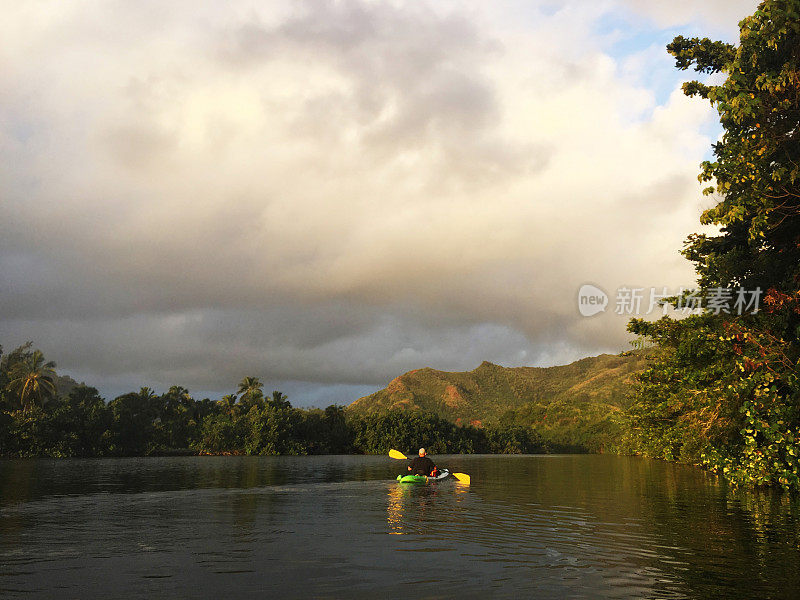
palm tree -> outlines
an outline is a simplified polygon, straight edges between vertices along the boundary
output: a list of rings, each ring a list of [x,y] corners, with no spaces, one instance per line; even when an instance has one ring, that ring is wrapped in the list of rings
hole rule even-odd
[[[188,389],[182,386],[175,385],[170,387],[167,393],[170,397],[174,398],[184,404],[192,399]]]
[[[165,395],[166,403],[166,407],[173,412],[186,412],[192,407],[193,401],[188,389],[182,386],[175,385],[170,387],[168,391]]]
[[[232,415],[234,411],[237,400],[237,394],[228,394],[223,396],[219,402],[227,414]]]
[[[36,350],[13,366],[9,373],[10,379],[9,387],[17,396],[24,412],[28,412],[36,403],[43,405],[57,394],[55,382],[56,376],[55,370],[56,364],[52,361],[46,361],[43,354],[40,350]]]
[[[243,402],[246,400],[248,405],[253,405],[263,398],[263,391],[262,391],[264,384],[256,377],[244,377],[239,385],[238,392]]]
[[[271,407],[279,409],[290,408],[291,406],[287,396],[279,391],[275,390],[277,391],[273,391],[272,396],[268,403]]]
[[[156,398],[156,394],[154,390],[150,388],[145,386],[146,387],[141,387],[138,393],[140,399],[148,401],[152,400]]]

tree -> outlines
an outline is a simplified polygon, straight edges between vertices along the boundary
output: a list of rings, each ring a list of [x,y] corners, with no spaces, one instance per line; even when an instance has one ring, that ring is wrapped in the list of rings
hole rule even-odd
[[[275,408],[268,406],[261,409],[253,409],[243,418],[247,423],[247,440],[244,448],[248,454],[269,455],[302,455],[308,453],[307,441],[303,435],[303,415],[301,411],[290,408]]]
[[[701,181],[716,183],[705,190],[705,194],[717,194],[721,201],[702,215],[702,223],[722,226],[718,236],[697,235],[690,237],[684,253],[696,266],[701,284],[708,286],[744,286],[796,291],[800,272],[800,247],[796,244],[800,225],[800,71],[800,4],[795,0],[768,0],[760,5],[755,14],[740,23],[741,40],[738,47],[706,39],[677,37],[668,47],[680,69],[693,67],[701,73],[723,72],[728,75],[722,84],[715,86],[693,81],[683,84],[686,95],[706,98],[717,108],[724,131],[722,138],[714,147],[715,160],[702,163]]]
[[[146,455],[150,449],[154,433],[154,424],[158,414],[155,404],[157,397],[151,388],[144,387],[137,393],[130,393],[117,397],[108,404],[113,416],[113,422],[111,426],[111,452],[117,455],[128,456]]]
[[[282,409],[291,408],[291,405],[289,401],[287,396],[279,391],[275,390],[267,403],[271,408]]]
[[[719,202],[703,214],[700,222],[720,226],[718,235],[691,235],[682,253],[695,264],[699,286],[705,291],[713,288],[733,292],[739,287],[766,290],[762,310],[745,314],[707,313],[676,321],[665,317],[654,323],[633,319],[628,330],[658,343],[657,360],[640,378],[629,416],[631,450],[647,455],[703,464],[737,484],[778,484],[788,489],[800,489],[800,450],[800,252],[800,0],[768,0],[761,3],[755,14],[741,21],[739,45],[678,37],[667,47],[679,68],[728,75],[721,85],[707,85],[693,80],[683,85],[686,95],[707,98],[718,111],[724,134],[714,148],[715,160],[703,162],[699,180],[713,184],[704,193],[717,195]]]
[[[491,426],[486,428],[485,434],[489,452],[499,454],[507,454],[540,453],[546,450],[545,446],[540,436],[530,428],[517,425],[509,425],[503,427]]]
[[[227,394],[222,397],[220,401],[218,401],[219,404],[227,415],[231,416],[234,414],[237,400],[237,394]]]
[[[235,419],[227,414],[215,414],[208,417],[203,421],[200,432],[199,449],[208,452],[219,452],[238,453],[244,446],[241,419]]]
[[[176,449],[187,449],[197,433],[196,407],[188,389],[182,386],[171,386],[165,395],[154,401],[155,405],[156,417],[154,423],[154,437],[152,443],[154,450],[161,451]]]
[[[305,442],[308,454],[344,454],[351,451],[352,439],[352,433],[348,425],[344,408],[336,405],[331,405],[323,410],[313,408],[303,412],[303,420],[301,436]]]
[[[263,388],[264,384],[256,377],[244,377],[239,385],[238,392],[240,397],[240,401],[246,411],[255,405],[259,405],[263,403]]]
[[[54,362],[45,360],[43,353],[39,350],[35,350],[30,354],[10,368],[8,388],[16,397],[20,406],[24,412],[28,412],[35,405],[43,406],[47,401],[56,395],[55,379],[56,375],[54,370],[56,366]]]
[[[84,457],[101,456],[106,453],[110,438],[109,430],[111,426],[113,417],[111,411],[95,388],[82,385],[78,385],[70,391],[68,396],[57,401],[52,414],[52,427],[55,433],[52,445],[51,454],[59,456],[75,456]]]

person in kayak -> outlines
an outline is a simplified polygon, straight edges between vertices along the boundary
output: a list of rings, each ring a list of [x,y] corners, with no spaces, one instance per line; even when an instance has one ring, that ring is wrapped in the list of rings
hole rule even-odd
[[[423,448],[419,448],[418,457],[413,459],[407,469],[414,475],[423,475],[436,477],[438,474],[438,469],[434,462],[429,458],[427,456],[426,450]]]

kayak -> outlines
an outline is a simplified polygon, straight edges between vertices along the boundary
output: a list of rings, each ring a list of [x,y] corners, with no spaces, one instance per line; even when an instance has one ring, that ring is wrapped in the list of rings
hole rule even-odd
[[[431,482],[436,482],[447,478],[452,474],[444,468],[437,477],[433,477],[422,475],[398,475],[396,479],[398,483],[425,484]]]

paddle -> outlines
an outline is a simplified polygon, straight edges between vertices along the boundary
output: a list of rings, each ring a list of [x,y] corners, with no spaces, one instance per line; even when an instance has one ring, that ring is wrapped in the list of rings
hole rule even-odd
[[[461,483],[468,485],[470,484],[470,477],[468,474],[464,473],[452,473],[453,476]]]
[[[468,485],[470,484],[470,476],[465,473],[452,473],[453,476],[461,483]],[[394,449],[390,449],[389,456],[394,459],[403,460],[408,460],[408,458],[402,453]]]

